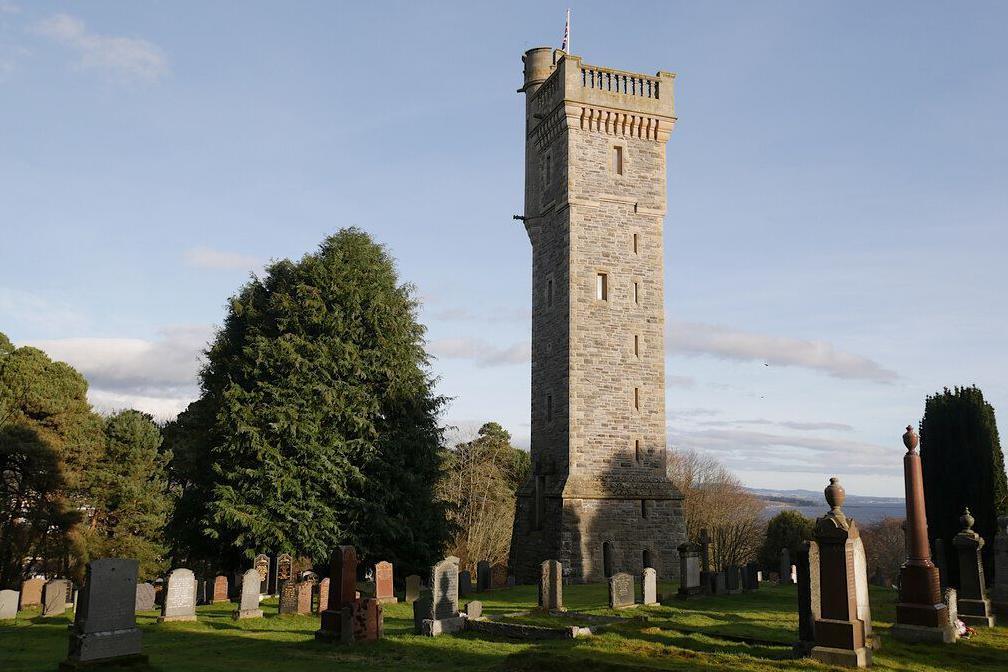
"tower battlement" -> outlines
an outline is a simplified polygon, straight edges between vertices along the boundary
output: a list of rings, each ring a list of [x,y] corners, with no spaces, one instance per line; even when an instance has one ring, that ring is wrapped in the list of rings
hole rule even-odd
[[[653,76],[588,65],[579,57],[547,48],[536,48],[523,55],[526,135],[525,226],[533,249],[531,454],[534,473],[519,492],[512,544],[512,569],[519,578],[532,579],[541,560],[560,558],[573,581],[597,580],[616,571],[639,571],[646,566],[671,568],[684,535],[681,498],[666,476],[665,421],[663,219],[666,209],[665,145],[675,125],[673,73],[659,72]]]

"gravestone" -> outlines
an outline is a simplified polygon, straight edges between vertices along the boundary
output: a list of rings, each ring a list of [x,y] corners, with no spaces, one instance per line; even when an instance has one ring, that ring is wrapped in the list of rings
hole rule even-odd
[[[152,583],[140,583],[136,585],[135,602],[135,611],[137,612],[154,610],[155,606],[155,589]]]
[[[23,582],[20,591],[20,609],[24,609],[29,606],[41,606],[42,591],[45,583],[45,579],[39,578],[33,578]]]
[[[196,577],[194,584],[194,605],[202,605],[211,603],[212,599],[212,585],[204,577]]]
[[[84,586],[80,593],[74,623],[69,628],[68,658],[59,665],[61,672],[89,668],[99,663],[122,664],[146,664],[148,658],[141,653],[141,631],[136,627],[135,608],[138,562],[132,559],[107,558],[91,561],[86,568]]]
[[[312,613],[313,594],[315,586],[314,582],[310,580],[304,580],[295,582],[297,598],[296,613],[300,615],[307,615]]]
[[[417,600],[420,594],[421,584],[421,578],[417,575],[410,575],[406,577],[405,586],[405,601],[411,604]]]
[[[298,603],[297,586],[293,581],[286,581],[281,584],[278,605],[278,615],[293,615],[297,614]]]
[[[433,602],[432,591],[428,589],[419,589],[415,599],[412,601],[414,625],[414,632],[419,635],[423,633],[423,621],[431,619],[433,606]]]
[[[20,596],[18,591],[6,589],[0,592],[0,620],[4,620],[15,619],[17,615]]]
[[[433,618],[437,620],[457,617],[459,611],[458,604],[458,559],[453,556],[449,556],[433,567],[431,578],[432,593],[434,599]]]
[[[1008,616],[1008,516],[999,516],[997,523],[997,532],[993,543],[994,569],[994,583],[991,590],[992,607],[997,615]]]
[[[213,591],[213,595],[212,599],[213,603],[229,602],[229,586],[227,577],[223,575],[219,575],[215,577]]]
[[[722,571],[713,571],[707,573],[707,577],[709,584],[707,587],[706,592],[711,595],[727,595],[726,578],[726,574]]]
[[[320,615],[320,629],[314,633],[316,640],[322,641],[347,643],[353,641],[353,604],[357,599],[356,580],[358,561],[354,546],[345,545],[339,547],[332,557],[330,568],[330,576],[331,580],[326,608]],[[344,607],[350,610],[345,613]]]
[[[731,565],[726,568],[725,573],[726,592],[731,595],[742,593],[742,584],[741,569],[739,566]]]
[[[477,591],[482,592],[491,589],[491,564],[487,561],[484,560],[477,563]]]
[[[642,602],[646,605],[658,605],[657,588],[657,574],[655,568],[647,567],[643,569],[641,578],[642,588]]]
[[[177,568],[168,574],[164,601],[158,622],[179,621],[196,621],[194,598],[195,594],[195,578],[191,569]]]
[[[704,572],[712,571],[710,560],[710,552],[711,540],[706,528],[702,528],[700,531],[697,547],[699,548],[701,566],[699,571]]]
[[[276,556],[272,566],[272,571],[269,575],[268,592],[272,595],[278,595],[284,583],[291,581],[293,574],[293,565],[291,555],[284,553]]]
[[[790,551],[787,547],[781,549],[780,553],[779,576],[779,581],[780,585],[790,585],[794,583],[794,580],[792,572],[792,564],[790,558]]]
[[[263,613],[259,605],[262,582],[262,576],[258,568],[254,567],[244,572],[241,579],[238,603],[238,609],[232,612],[232,618],[236,620],[262,617]]]
[[[375,597],[383,604],[399,602],[394,593],[393,580],[393,565],[389,562],[385,561],[377,562],[374,568],[375,584]]]
[[[320,614],[328,608],[328,601],[330,586],[330,579],[327,577],[319,581],[317,589],[318,599],[318,604],[315,612]]]
[[[943,539],[937,538],[934,542],[933,561],[939,572],[940,590],[944,591],[948,586],[947,561],[945,543]]]
[[[473,620],[482,618],[482,612],[483,606],[481,601],[474,600],[467,603],[465,607],[465,613],[468,619]]]
[[[46,582],[43,588],[42,599],[42,617],[48,617],[61,616],[65,613],[68,599],[68,581],[64,579],[53,579]]]
[[[472,591],[471,573],[467,570],[464,570],[459,572],[459,593],[460,597],[467,597]]]
[[[541,563],[540,577],[538,595],[538,607],[546,611],[563,610],[562,587],[562,564],[556,560],[548,560]]]
[[[963,529],[953,538],[953,544],[957,550],[959,559],[960,584],[957,591],[959,618],[968,625],[994,627],[994,622],[991,601],[987,594],[982,556],[981,551],[985,542],[972,528],[975,521],[967,508],[960,519]]]
[[[860,543],[860,533],[854,520],[846,517],[841,508],[845,498],[845,491],[835,476],[825,490],[825,496],[831,511],[816,521],[813,538],[818,548],[819,615],[814,622],[815,644],[811,651],[811,657],[827,664],[851,667],[868,667],[872,663],[870,623],[866,624],[862,616],[868,613],[867,577],[863,565],[863,547]],[[810,563],[810,574],[814,571]]]
[[[635,594],[634,581],[632,575],[623,572],[613,575],[609,580],[609,607],[615,609],[631,607],[635,604]]]
[[[957,591],[953,588],[946,588],[943,592],[943,602],[946,607],[948,620],[947,623],[948,627],[958,632],[958,625],[957,621],[959,621]]]
[[[344,635],[344,644],[353,641],[374,641],[383,638],[383,607],[381,601],[375,598],[368,598],[357,600],[343,608],[344,619],[349,619],[352,640]]]
[[[748,591],[753,591],[759,588],[760,577],[759,566],[757,562],[750,562],[745,566],[743,576],[743,590]]]
[[[261,553],[257,555],[252,566],[258,571],[261,579],[259,590],[260,594],[267,594],[268,590],[269,580],[271,572],[271,562],[269,556]]]
[[[687,542],[678,546],[680,569],[680,586],[676,596],[685,599],[706,592],[701,580],[710,574],[702,569],[702,546]]]
[[[806,541],[799,546],[796,556],[797,592],[798,610],[798,641],[794,648],[802,656],[807,656],[815,645],[814,624],[820,614],[819,599],[820,594],[818,576],[819,557],[817,545],[813,542]]]

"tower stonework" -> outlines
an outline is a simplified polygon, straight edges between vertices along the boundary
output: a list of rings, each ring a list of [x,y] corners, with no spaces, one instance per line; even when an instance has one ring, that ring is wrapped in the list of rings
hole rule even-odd
[[[681,496],[666,476],[663,261],[663,221],[666,210],[666,144],[675,122],[672,73],[650,76],[585,65],[579,57],[546,47],[525,52],[523,92],[526,96],[525,226],[532,246],[532,320],[531,477],[519,490],[510,557],[511,570],[520,582],[535,581],[543,560],[560,559],[569,582],[599,581],[616,572],[639,573],[648,565],[666,579],[675,574],[678,546],[686,540]]]

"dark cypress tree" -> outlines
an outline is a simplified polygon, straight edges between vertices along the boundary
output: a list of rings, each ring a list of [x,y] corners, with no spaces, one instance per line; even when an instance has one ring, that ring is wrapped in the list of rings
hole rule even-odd
[[[201,374],[202,395],[167,432],[176,461],[173,478],[184,488],[172,530],[177,532],[195,515],[207,540],[175,539],[178,554],[251,558],[259,551],[287,552],[324,563],[338,544],[354,544],[363,558],[392,560],[408,568],[428,567],[441,553],[448,531],[444,509],[433,493],[440,469],[442,432],[436,419],[446,400],[433,394],[424,342],[425,329],[417,321],[411,286],[399,284],[392,259],[359,229],[345,229],[325,240],[318,251],[295,262],[284,260],[271,265],[262,279],[254,278],[231,300],[225,323],[207,352],[207,363]]]
[[[944,539],[950,584],[958,586],[958,563],[951,539],[962,529],[958,519],[967,505],[976,521],[973,529],[986,540],[985,554],[987,569],[991,567],[990,557],[997,516],[1008,513],[1008,483],[993,408],[984,398],[980,389],[973,386],[945,390],[926,399],[924,415],[920,425],[921,455],[929,536],[933,539]]]

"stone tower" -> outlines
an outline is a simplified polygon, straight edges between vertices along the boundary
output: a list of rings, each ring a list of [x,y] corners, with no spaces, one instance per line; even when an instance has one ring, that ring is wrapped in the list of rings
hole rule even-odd
[[[587,65],[578,57],[548,48],[535,48],[523,56],[526,103],[525,224],[532,247],[532,326],[531,477],[519,490],[511,547],[510,568],[520,582],[535,581],[542,560],[559,559],[570,581],[598,581],[618,571],[638,573],[650,565],[665,579],[676,573],[677,546],[686,540],[681,496],[666,477],[663,268],[663,220],[666,209],[666,144],[674,125],[673,74],[663,72],[650,76]]]

